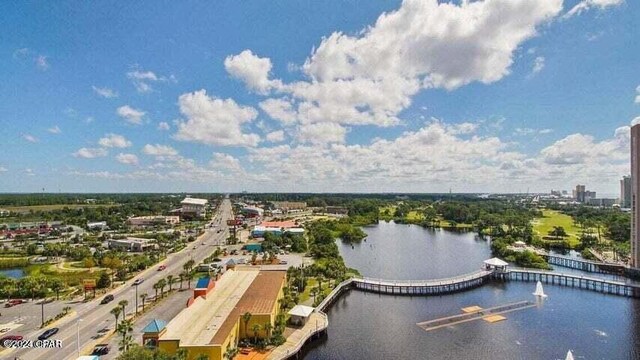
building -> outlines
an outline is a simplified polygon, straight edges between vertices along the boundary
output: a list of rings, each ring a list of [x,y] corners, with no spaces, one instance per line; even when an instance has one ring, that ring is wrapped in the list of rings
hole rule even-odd
[[[176,225],[180,223],[180,216],[167,216],[155,215],[153,216],[142,216],[132,217],[127,220],[127,224],[131,226],[138,227],[142,227],[164,225]]]
[[[87,225],[87,229],[92,230],[103,230],[107,228],[108,228],[107,223],[106,221],[101,221],[97,222],[88,222]]]
[[[149,239],[129,237],[125,239],[111,239],[107,240],[107,244],[109,249],[133,252],[144,252],[142,251],[153,249],[157,247],[157,245],[152,243],[153,239]]]
[[[302,202],[280,201],[274,201],[272,203],[275,209],[278,209],[284,212],[287,212],[293,210],[304,210],[308,207],[306,202]]]
[[[592,206],[605,207],[612,207],[616,204],[618,203],[618,199],[608,198],[590,198],[588,202],[588,204]]]
[[[631,198],[631,207],[632,211],[631,220],[631,267],[638,269],[640,269],[640,212],[638,208],[638,196],[640,196],[640,125],[637,124],[631,127],[631,187],[632,191]]]
[[[573,193],[573,196],[576,201],[580,203],[589,203],[590,199],[592,199],[596,198],[596,192],[588,191],[586,190],[586,186],[584,185],[577,185],[576,188]]]
[[[631,199],[632,189],[631,191],[632,185],[631,176],[624,176],[620,181],[620,189],[621,187],[620,195],[620,206],[623,208],[631,208]]]
[[[255,226],[251,233],[252,237],[263,237],[267,233],[271,233],[276,235],[280,235],[284,233],[300,234],[300,235],[304,234],[305,229],[301,228],[287,228],[273,227],[259,226]]]
[[[243,207],[240,211],[243,215],[249,218],[262,218],[264,213],[264,210],[260,208],[256,207],[246,206],[247,207]]]
[[[325,210],[325,212],[329,214],[342,215],[347,215],[348,213],[348,209],[345,207],[331,206],[327,206]]]
[[[186,349],[188,359],[194,359],[200,355],[206,355],[211,360],[222,360],[227,348],[237,346],[239,340],[254,336],[252,329],[254,325],[262,325],[269,323],[274,326],[280,310],[279,300],[284,297],[284,288],[286,284],[286,271],[261,271],[255,269],[229,270],[215,283],[214,288],[205,296],[199,296],[168,323],[162,330],[149,335],[158,334],[156,347],[174,356],[179,349]],[[241,316],[247,312],[251,314],[250,320],[246,323]],[[260,330],[257,335],[262,339],[267,335],[265,330]]]
[[[299,326],[304,326],[312,313],[314,312],[315,308],[303,305],[295,305],[288,313],[290,316],[289,322],[294,325]]]
[[[188,196],[183,200],[181,202],[181,214],[184,216],[203,217],[206,212],[206,206],[208,202],[206,199],[193,198]]]

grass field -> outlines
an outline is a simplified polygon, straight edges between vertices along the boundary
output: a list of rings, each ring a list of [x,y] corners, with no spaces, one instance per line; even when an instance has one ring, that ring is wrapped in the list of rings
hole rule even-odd
[[[572,217],[553,210],[543,210],[543,218],[538,218],[533,221],[533,229],[541,237],[547,236],[554,226],[558,226],[563,227],[569,237],[567,238],[572,248],[580,243],[579,238],[582,230],[574,224]]]
[[[22,213],[32,211],[50,211],[57,210],[65,208],[75,209],[80,208],[89,208],[106,207],[119,206],[117,205],[95,204],[57,204],[53,205],[45,205],[23,206],[6,206],[2,208],[14,212],[18,212]]]

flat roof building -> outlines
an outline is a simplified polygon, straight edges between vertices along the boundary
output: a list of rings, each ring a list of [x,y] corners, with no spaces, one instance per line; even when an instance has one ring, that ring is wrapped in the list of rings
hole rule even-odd
[[[209,201],[205,199],[195,198],[188,196],[183,200],[181,202],[181,214],[189,216],[193,216],[200,217],[204,216],[206,211],[206,206]]]
[[[127,224],[133,226],[144,227],[148,226],[165,225],[174,225],[179,224],[180,220],[180,216],[171,216],[154,215],[150,216],[143,216],[131,217],[127,220]]]
[[[215,283],[215,287],[205,297],[201,296],[192,301],[188,308],[184,309],[166,325],[166,329],[158,339],[158,347],[170,354],[174,354],[180,349],[187,349],[187,359],[193,359],[202,354],[207,355],[210,360],[221,360],[228,347],[237,347],[239,340],[248,337],[253,337],[252,327],[256,324],[262,326],[267,323],[275,326],[276,317],[280,310],[279,301],[284,295],[284,289],[286,278],[286,271],[260,271],[256,269],[229,270]],[[248,312],[252,315],[246,330],[242,315]],[[257,336],[261,338],[266,337],[266,332],[262,329]]]

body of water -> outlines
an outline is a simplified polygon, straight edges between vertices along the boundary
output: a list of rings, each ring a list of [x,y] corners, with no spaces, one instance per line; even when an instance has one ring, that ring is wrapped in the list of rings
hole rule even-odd
[[[19,279],[25,276],[25,271],[21,268],[14,268],[12,269],[8,269],[0,270],[0,274],[10,278]]]
[[[306,359],[563,359],[570,348],[577,359],[640,359],[640,300],[557,286],[545,285],[545,292],[550,296],[536,307],[505,314],[507,320],[491,324],[478,320],[430,331],[422,330],[416,323],[461,313],[461,307],[476,305],[486,308],[516,301],[534,300],[535,283],[513,282],[491,283],[479,288],[450,295],[431,297],[392,296],[352,291],[340,298],[328,311],[330,325],[327,337],[312,344],[305,352]],[[390,223],[364,228],[369,235],[366,242],[356,245],[338,244],[348,266],[358,269],[365,276],[392,279],[429,279],[464,274],[478,270],[483,261],[491,256],[488,243],[471,233],[458,233]]]

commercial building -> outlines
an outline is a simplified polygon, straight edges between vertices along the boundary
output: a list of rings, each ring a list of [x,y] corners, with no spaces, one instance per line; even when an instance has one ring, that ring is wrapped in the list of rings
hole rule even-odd
[[[347,215],[348,213],[348,209],[345,207],[331,206],[327,206],[325,210],[325,212],[329,214],[342,215]]]
[[[206,211],[206,206],[208,202],[206,199],[193,198],[188,196],[183,200],[181,202],[181,215],[186,216],[201,217],[205,215]]]
[[[262,218],[264,213],[264,210],[260,208],[256,207],[246,206],[247,207],[243,207],[240,211],[243,215],[249,218],[255,218],[259,217]]]
[[[275,326],[276,317],[280,312],[279,300],[284,297],[284,287],[286,283],[286,271],[261,271],[254,269],[243,269],[241,270],[230,270],[220,277],[213,288],[204,296],[197,297],[162,329],[153,328],[152,336],[157,336],[157,347],[170,354],[176,354],[179,349],[186,349],[187,359],[191,360],[201,355],[206,355],[211,360],[222,360],[227,348],[237,346],[239,340],[254,336],[253,326],[258,325],[262,328],[265,323]],[[242,314],[251,313],[251,319],[246,324],[242,318]],[[262,339],[267,335],[265,330],[260,330],[257,335]],[[148,343],[144,345],[154,346]]]
[[[275,227],[255,226],[251,233],[252,237],[263,237],[266,233],[270,233],[279,235],[285,233],[300,234],[300,235],[304,234],[305,229],[301,228],[285,228]]]
[[[132,252],[141,252],[147,250],[153,249],[157,247],[157,245],[153,243],[153,239],[136,238],[131,237],[124,239],[111,239],[107,240],[107,244],[109,249]]]
[[[308,207],[306,202],[301,202],[281,201],[276,201],[272,203],[275,209],[278,209],[284,212],[286,212],[294,210],[304,210]]]
[[[180,216],[167,216],[156,215],[152,216],[142,216],[132,217],[127,220],[127,224],[131,226],[138,227],[142,227],[164,225],[175,225],[179,224],[180,220]]]
[[[638,196],[640,196],[640,125],[636,124],[631,129],[631,181],[632,185],[631,204],[632,213],[631,218],[631,267],[638,269],[640,269],[640,212],[638,208]]]
[[[612,207],[616,204],[618,203],[618,199],[608,198],[593,198],[589,199],[588,204],[592,206],[605,207]]]
[[[620,206],[623,208],[631,208],[632,187],[632,183],[631,176],[624,176],[620,181]]]
[[[87,225],[87,229],[92,230],[96,229],[103,230],[107,228],[107,222],[105,221],[101,221],[97,222],[88,222]]]

